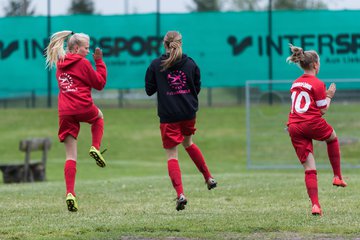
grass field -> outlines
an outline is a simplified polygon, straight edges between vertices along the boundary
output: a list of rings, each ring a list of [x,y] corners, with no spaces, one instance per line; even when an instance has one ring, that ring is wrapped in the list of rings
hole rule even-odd
[[[185,210],[178,213],[175,209],[175,193],[168,178],[165,155],[161,143],[155,109],[104,109],[105,121],[104,147],[109,148],[105,155],[109,166],[101,170],[87,154],[91,143],[89,125],[82,125],[78,146],[79,150],[76,189],[79,201],[79,211],[75,213],[68,213],[65,202],[65,189],[63,177],[64,153],[63,145],[57,141],[57,110],[1,110],[0,129],[1,135],[0,146],[1,156],[0,163],[17,162],[23,161],[23,153],[18,151],[18,143],[21,138],[50,136],[53,143],[49,156],[46,182],[30,184],[0,184],[0,239],[187,239],[345,239],[359,237],[360,221],[359,197],[360,176],[357,169],[345,169],[344,173],[349,185],[345,190],[331,186],[332,175],[330,169],[318,169],[319,195],[324,214],[321,218],[310,215],[310,206],[304,184],[303,169],[281,170],[245,170],[245,109],[241,107],[229,107],[227,108],[202,108],[198,115],[198,131],[194,139],[205,155],[209,167],[219,183],[218,188],[208,192],[201,176],[182,148],[179,155],[185,192],[189,202]],[[292,152],[292,146],[288,145],[285,151]],[[354,150],[344,150],[343,155]]]

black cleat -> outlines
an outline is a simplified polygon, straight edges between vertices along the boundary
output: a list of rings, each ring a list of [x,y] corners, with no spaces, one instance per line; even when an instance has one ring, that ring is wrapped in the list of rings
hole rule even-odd
[[[208,190],[210,190],[216,187],[217,187],[217,181],[213,178],[209,178],[206,182]]]
[[[176,209],[177,211],[184,210],[185,208],[186,203],[187,205],[187,200],[185,196],[183,194],[179,194],[181,195],[176,199]]]

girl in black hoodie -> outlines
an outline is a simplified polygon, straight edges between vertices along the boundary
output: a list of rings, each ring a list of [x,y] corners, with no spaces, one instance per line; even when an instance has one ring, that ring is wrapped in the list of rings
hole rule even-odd
[[[147,95],[151,96],[157,92],[158,108],[158,115],[160,119],[160,127],[163,145],[166,151],[168,160],[168,172],[173,185],[177,193],[176,211],[183,210],[187,204],[187,200],[184,194],[181,177],[181,173],[178,161],[178,154],[177,145],[181,143],[199,170],[203,175],[209,191],[217,186],[217,182],[212,176],[207,166],[204,158],[200,150],[192,140],[192,136],[195,132],[196,113],[198,109],[198,95],[201,88],[200,75],[200,71],[194,60],[182,53],[182,37],[180,33],[176,31],[169,31],[164,38],[164,46],[167,53],[153,60],[146,72],[145,81],[145,88]]]

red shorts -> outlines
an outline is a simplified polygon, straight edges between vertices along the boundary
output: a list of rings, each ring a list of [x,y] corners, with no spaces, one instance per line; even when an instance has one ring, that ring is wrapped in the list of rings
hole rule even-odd
[[[172,123],[160,123],[161,136],[162,138],[163,146],[165,149],[172,148],[183,142],[185,136],[195,135],[194,134],[196,130],[195,125],[196,119],[191,119],[193,120],[188,120]]]
[[[80,114],[68,115],[59,115],[59,128],[58,135],[60,142],[63,142],[68,135],[70,135],[77,139],[80,129],[80,122],[86,122],[90,124],[94,123],[98,118],[99,110],[94,104],[89,111],[85,113]]]
[[[317,122],[308,122],[294,123],[289,125],[288,128],[289,134],[297,155],[301,163],[305,162],[307,158],[309,153],[313,153],[313,145],[312,140],[324,141],[330,137],[334,129],[321,117]]]

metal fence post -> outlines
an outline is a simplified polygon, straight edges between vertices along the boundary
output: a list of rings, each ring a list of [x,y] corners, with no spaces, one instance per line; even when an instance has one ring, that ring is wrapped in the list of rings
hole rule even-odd
[[[212,105],[212,88],[210,87],[208,88],[207,89],[207,102],[209,107],[213,106]]]

